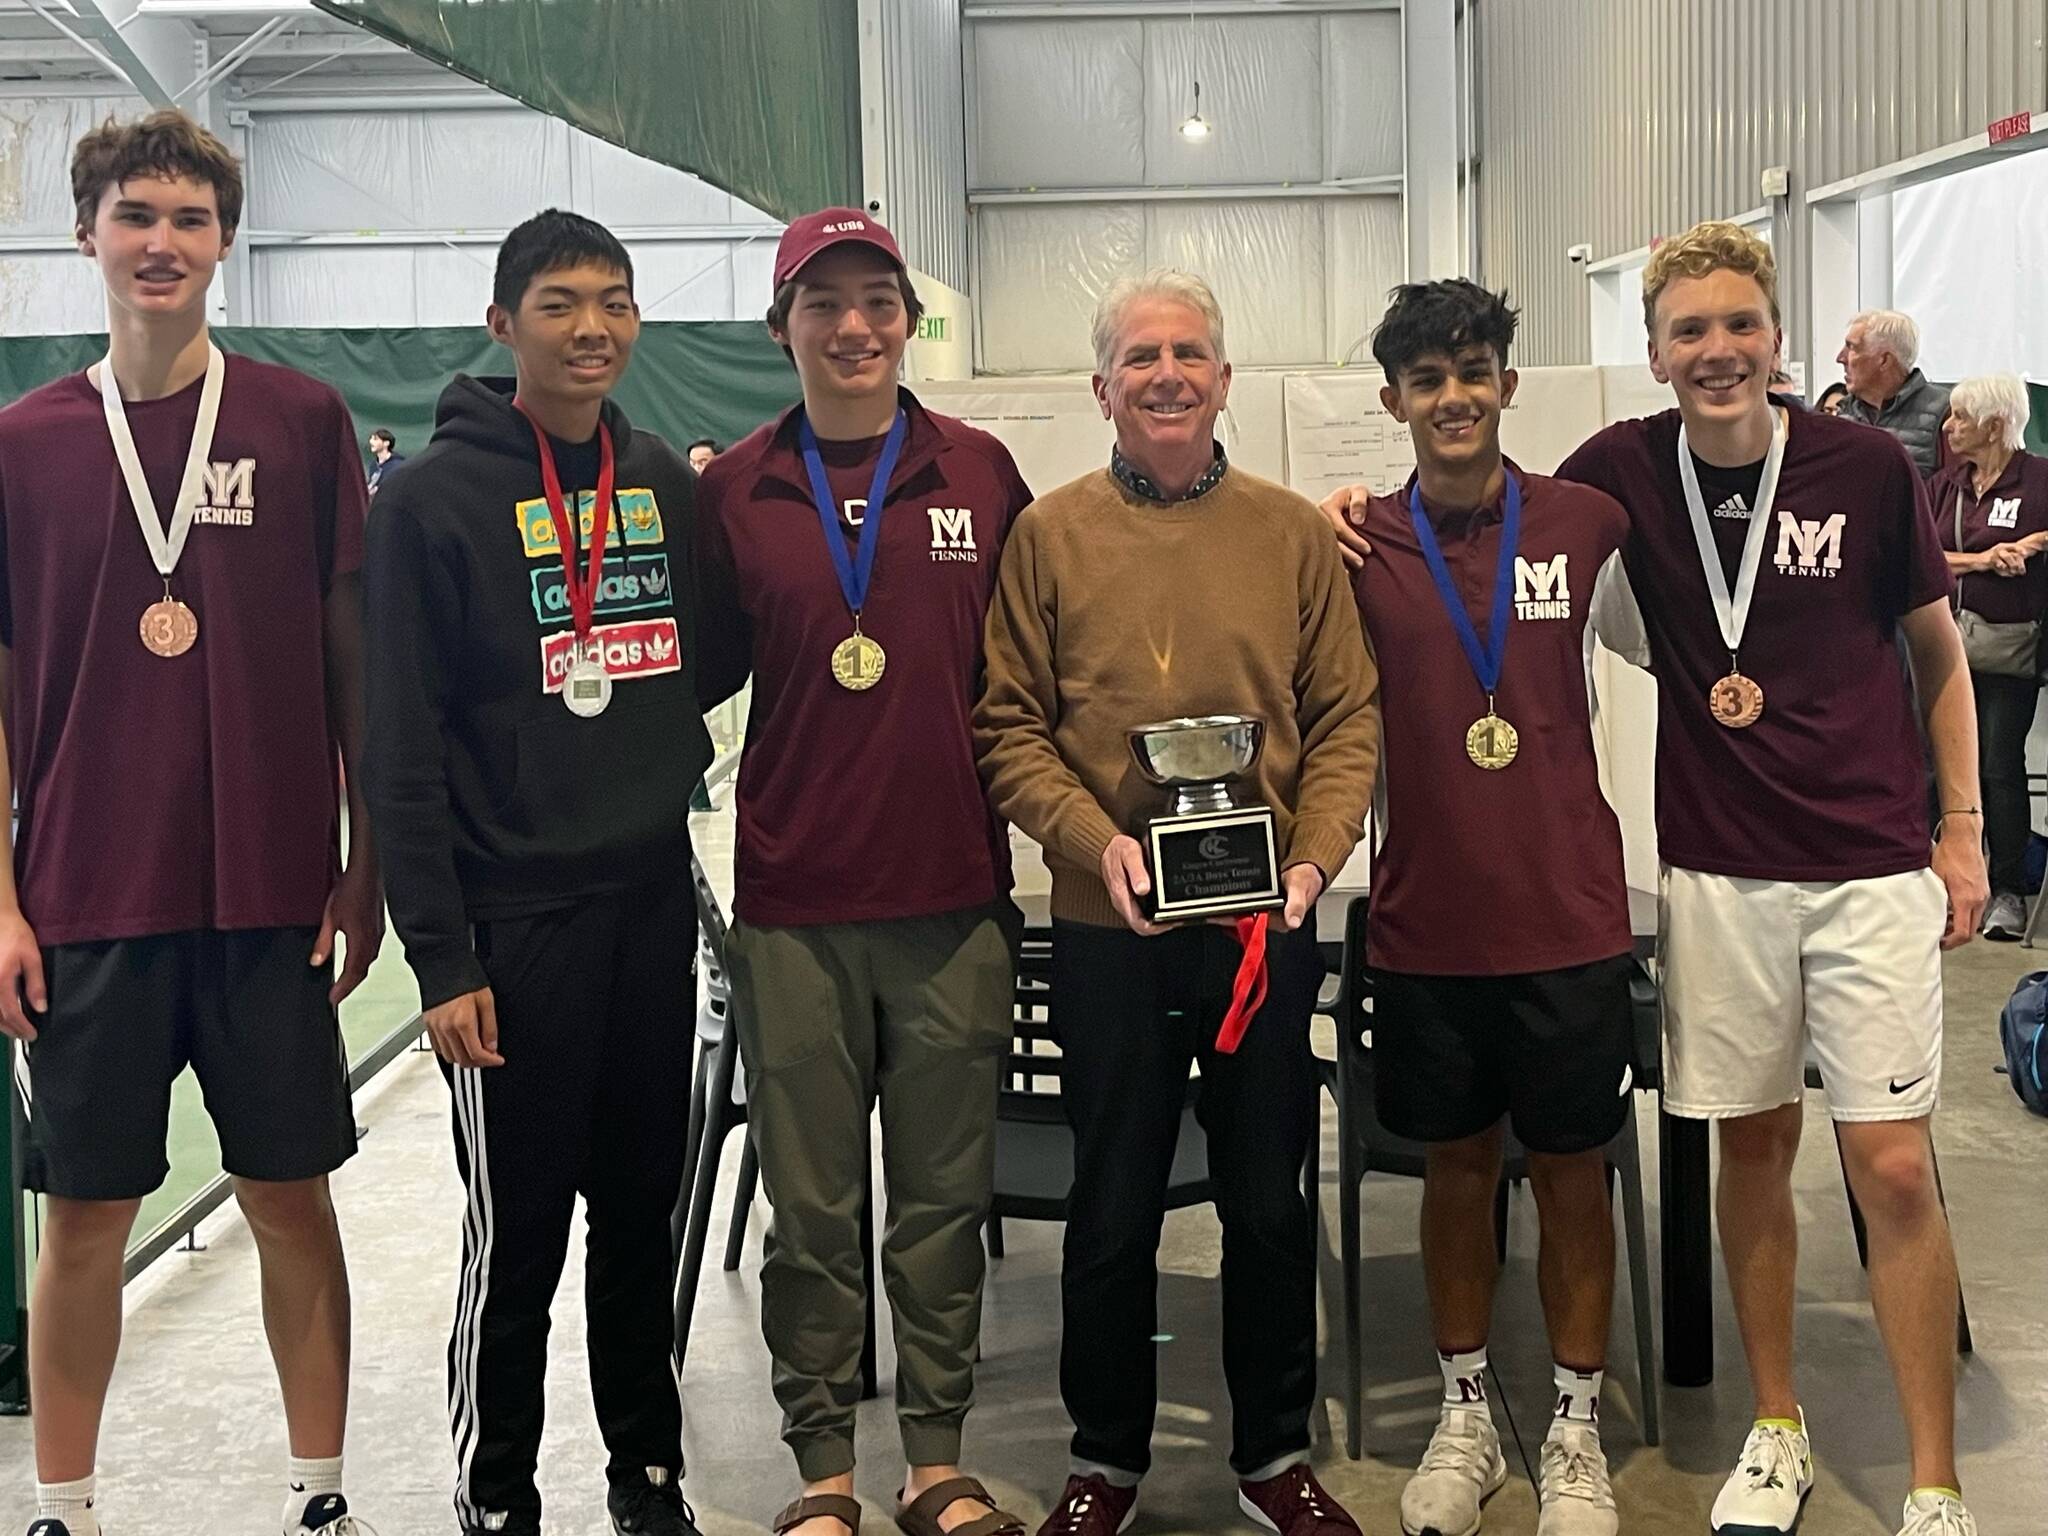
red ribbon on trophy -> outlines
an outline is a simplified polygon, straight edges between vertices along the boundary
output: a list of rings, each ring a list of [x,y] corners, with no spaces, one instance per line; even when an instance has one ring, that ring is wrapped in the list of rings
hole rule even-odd
[[[1223,1054],[1235,1054],[1253,1017],[1266,1002],[1269,983],[1266,955],[1270,912],[1261,912],[1236,919],[1235,932],[1244,952],[1233,984],[1232,999],[1216,1040],[1216,1049]]]

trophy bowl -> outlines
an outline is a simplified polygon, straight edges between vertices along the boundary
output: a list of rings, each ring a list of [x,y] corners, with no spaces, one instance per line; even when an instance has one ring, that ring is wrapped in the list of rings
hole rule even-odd
[[[1167,813],[1147,818],[1142,839],[1155,882],[1146,904],[1157,921],[1167,922],[1243,914],[1281,904],[1274,812],[1262,803],[1243,804],[1232,796],[1230,782],[1251,770],[1263,744],[1264,722],[1257,717],[1219,714],[1176,718],[1130,728],[1126,739],[1142,777],[1170,792]]]
[[[1127,732],[1130,749],[1141,774],[1155,785],[1176,790],[1175,811],[1184,812],[1208,805],[1221,809],[1231,804],[1226,782],[1251,769],[1263,744],[1264,722],[1256,717],[1237,715],[1209,715],[1177,718],[1134,727]]]

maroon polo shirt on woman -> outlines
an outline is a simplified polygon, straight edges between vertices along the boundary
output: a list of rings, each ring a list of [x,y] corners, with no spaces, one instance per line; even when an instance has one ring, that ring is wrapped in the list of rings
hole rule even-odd
[[[1930,487],[1939,539],[1943,549],[1972,554],[2048,530],[2048,460],[2019,450],[2014,453],[1995,484],[1980,498],[1975,492],[1972,465],[1965,459],[1943,469]],[[1958,604],[1991,623],[2016,623],[2048,619],[2048,554],[2037,554],[2028,560],[2024,575],[2010,578],[1986,571],[1956,576]],[[1960,507],[1962,540],[1956,538]]]
[[[1789,437],[1741,650],[1741,670],[1764,690],[1764,714],[1747,729],[1721,727],[1708,710],[1708,690],[1729,668],[1682,489],[1676,456],[1680,417],[1676,410],[1610,426],[1575,451],[1558,476],[1602,488],[1629,509],[1632,532],[1623,559],[1645,623],[1659,694],[1656,806],[1661,858],[1672,866],[1735,877],[1814,883],[1873,878],[1925,867],[1930,860],[1928,774],[1897,626],[1902,614],[1949,596],[1953,588],[1919,473],[1896,437],[1819,412],[1789,411]],[[1710,518],[1731,590],[1749,516],[1740,511]]]
[[[959,910],[1008,895],[1011,878],[1006,828],[989,811],[976,768],[970,716],[981,685],[983,624],[1008,528],[1031,497],[1006,448],[989,434],[927,410],[903,390],[909,430],[888,491],[862,627],[887,653],[883,677],[865,693],[847,690],[832,678],[830,654],[853,630],[797,442],[795,409],[712,461],[699,484],[699,692],[707,703],[727,697],[753,674],[751,708],[738,781],[734,911],[749,924],[776,926],[893,919]],[[882,439],[821,446],[849,554],[873,509],[845,505],[866,498]]]
[[[1628,536],[1628,516],[1614,499],[1590,488],[1523,473],[1511,465],[1523,488],[1522,522],[1511,583],[1510,623],[1495,708],[1520,736],[1516,758],[1502,771],[1481,769],[1466,755],[1465,734],[1487,703],[1431,576],[1411,521],[1407,493],[1372,498],[1364,530],[1374,552],[1352,579],[1367,636],[1380,668],[1387,835],[1375,858],[1368,938],[1371,964],[1390,971],[1429,975],[1516,975],[1588,964],[1632,949],[1619,822],[1601,792],[1590,726],[1585,637],[1596,576]],[[1425,507],[1463,606],[1484,644],[1503,532],[1504,497],[1474,512]]]
[[[20,818],[14,854],[23,912],[46,945],[206,929],[319,925],[337,865],[338,773],[326,702],[323,603],[335,578],[360,568],[367,497],[350,414],[333,388],[292,370],[229,354],[206,486],[171,588],[198,616],[198,643],[179,658],[153,656],[139,641],[140,615],[164,590],[134,513],[95,388],[80,371],[36,390],[0,413],[0,642],[12,648],[12,697],[8,731]],[[126,405],[126,415],[159,515],[168,521],[184,468],[203,382],[168,397]]]

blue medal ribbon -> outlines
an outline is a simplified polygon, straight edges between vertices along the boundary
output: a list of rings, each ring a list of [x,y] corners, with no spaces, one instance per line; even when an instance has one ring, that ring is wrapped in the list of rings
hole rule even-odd
[[[1483,648],[1464,603],[1452,579],[1438,541],[1424,509],[1419,482],[1410,489],[1409,510],[1416,536],[1438,593],[1479,684],[1487,695],[1490,714],[1503,665],[1522,506],[1520,484],[1511,472],[1506,477],[1505,507],[1499,556],[1496,567],[1487,641]]]
[[[839,584],[857,626],[870,587],[888,486],[907,434],[907,414],[899,409],[885,439],[873,476],[855,553],[850,557],[839,524],[839,517],[816,436],[805,414],[799,417],[799,440],[815,502]]]

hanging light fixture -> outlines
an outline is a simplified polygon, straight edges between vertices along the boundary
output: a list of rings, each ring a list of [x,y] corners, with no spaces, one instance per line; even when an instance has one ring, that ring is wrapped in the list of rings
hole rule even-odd
[[[1182,137],[1193,144],[1205,141],[1211,135],[1211,125],[1200,113],[1200,82],[1197,74],[1193,81],[1193,107],[1189,116],[1181,122],[1178,130]],[[1194,44],[1196,21],[1195,4],[1190,0],[1188,23],[1189,29],[1191,64],[1195,54]]]

